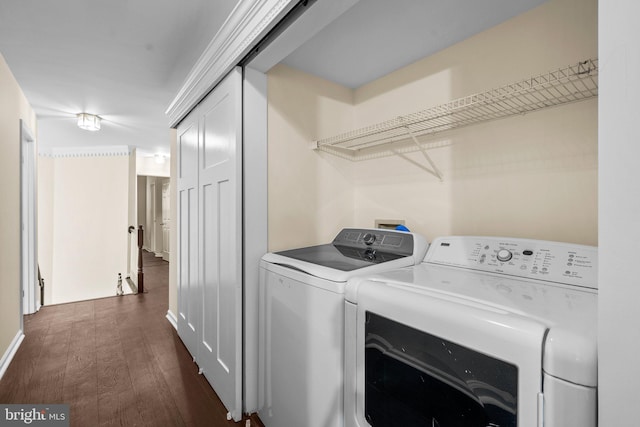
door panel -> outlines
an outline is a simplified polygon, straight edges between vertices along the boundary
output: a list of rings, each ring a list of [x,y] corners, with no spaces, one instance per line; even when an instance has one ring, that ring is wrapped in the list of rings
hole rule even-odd
[[[217,361],[221,368],[229,372],[229,367],[234,365],[235,349],[235,340],[241,337],[236,335],[234,328],[223,323],[234,318],[235,305],[228,303],[234,301],[237,285],[238,273],[236,268],[240,260],[233,251],[224,251],[224,247],[234,247],[234,218],[226,214],[235,200],[230,181],[220,181],[218,185],[218,244],[220,249],[219,254],[218,299],[217,297],[219,320],[217,325],[218,345]]]
[[[201,105],[200,151],[203,155],[200,160],[199,183],[201,205],[200,216],[201,240],[200,253],[201,275],[203,287],[203,325],[200,337],[200,347],[197,358],[205,376],[213,385],[220,398],[236,420],[241,420],[242,340],[242,312],[241,199],[242,193],[241,170],[241,71],[236,69],[216,87]]]
[[[224,94],[221,98],[216,100],[217,103],[211,107],[204,117],[203,162],[204,169],[208,169],[232,161],[230,157],[235,150],[233,146],[234,141],[233,116],[233,112],[229,107],[233,101],[228,94]]]
[[[217,275],[218,262],[205,262],[202,267],[204,298],[202,341],[205,353],[199,359],[204,358],[208,360],[215,357],[214,353],[216,338],[216,325],[219,312],[218,308],[217,293]],[[202,193],[202,201],[203,211],[210,213],[203,218],[203,224],[202,235],[204,239],[203,251],[203,258],[210,261],[214,259],[219,252],[216,242],[216,238],[217,218],[210,214],[215,212],[216,201],[215,188],[213,185],[204,185]],[[208,376],[208,367],[204,372]]]
[[[192,226],[192,224],[197,224],[198,214],[198,201],[195,189],[188,189],[188,218],[187,231],[189,237],[187,241],[188,248],[186,252],[188,257],[185,263],[188,270],[188,274],[187,291],[189,295],[188,302],[188,313],[187,320],[191,331],[197,331],[201,329],[201,313],[199,301],[200,295],[200,283],[198,273],[198,260],[197,253],[198,237],[197,228]]]

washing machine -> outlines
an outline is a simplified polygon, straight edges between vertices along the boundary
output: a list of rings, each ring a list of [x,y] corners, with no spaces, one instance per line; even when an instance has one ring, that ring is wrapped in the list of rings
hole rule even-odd
[[[422,261],[428,246],[426,240],[418,234],[391,230],[350,228],[341,230],[332,243],[265,254],[260,263],[260,311],[258,384],[259,416],[266,427],[340,427],[344,425],[343,408],[344,358],[344,294],[347,281],[358,274],[369,274],[416,264]]]
[[[554,242],[508,238],[459,236],[438,238],[433,241],[423,263],[415,266],[352,279],[348,283],[345,296],[345,424],[349,427],[402,427],[409,426],[456,427],[596,427],[597,421],[597,249],[593,247]]]

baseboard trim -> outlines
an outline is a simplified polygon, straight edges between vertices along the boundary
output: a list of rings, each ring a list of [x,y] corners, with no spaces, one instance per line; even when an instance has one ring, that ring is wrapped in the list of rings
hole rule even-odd
[[[176,331],[177,331],[178,328],[177,323],[177,317],[170,311],[172,310],[168,310],[166,316],[167,320],[169,321]]]
[[[24,339],[25,336],[22,330],[19,330],[6,351],[0,360],[0,380],[1,380],[18,349]]]

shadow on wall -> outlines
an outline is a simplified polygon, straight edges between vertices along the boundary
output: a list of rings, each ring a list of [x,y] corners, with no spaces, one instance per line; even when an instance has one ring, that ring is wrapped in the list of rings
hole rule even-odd
[[[331,240],[340,228],[353,225],[353,184],[341,165],[345,163],[340,159],[326,160],[310,149],[310,143],[320,135],[331,134],[352,122],[352,91],[283,65],[278,65],[268,73],[269,117],[268,133],[269,251],[312,245]]]

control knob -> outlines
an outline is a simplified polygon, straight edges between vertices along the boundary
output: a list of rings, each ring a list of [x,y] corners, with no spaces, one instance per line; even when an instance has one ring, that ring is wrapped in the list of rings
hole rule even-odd
[[[497,253],[497,257],[498,261],[505,262],[506,262],[512,259],[512,252],[506,249],[500,249]]]
[[[367,259],[369,261],[375,261],[376,259],[376,254],[377,256],[376,250],[368,247],[364,254],[366,260]]]
[[[365,244],[369,246],[373,244],[376,240],[376,236],[372,233],[366,233],[363,237],[363,241]]]

